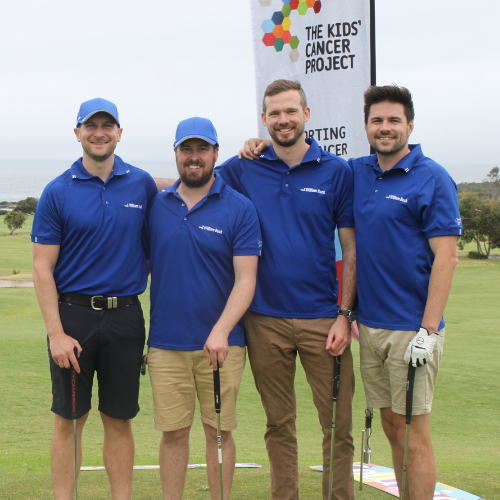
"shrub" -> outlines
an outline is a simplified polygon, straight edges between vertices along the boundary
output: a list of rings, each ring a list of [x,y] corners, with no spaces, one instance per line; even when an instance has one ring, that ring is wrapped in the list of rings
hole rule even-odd
[[[468,257],[471,259],[486,259],[488,258],[487,255],[479,253],[475,251],[469,251],[468,253]]]

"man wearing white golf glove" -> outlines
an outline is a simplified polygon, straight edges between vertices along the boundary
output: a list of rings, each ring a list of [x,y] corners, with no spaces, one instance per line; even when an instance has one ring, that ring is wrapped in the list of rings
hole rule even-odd
[[[433,360],[433,351],[437,340],[440,335],[436,332],[430,334],[427,329],[421,327],[419,331],[409,343],[404,355],[404,360],[406,364],[410,364],[410,359],[412,364],[415,367],[423,366],[424,364]]]

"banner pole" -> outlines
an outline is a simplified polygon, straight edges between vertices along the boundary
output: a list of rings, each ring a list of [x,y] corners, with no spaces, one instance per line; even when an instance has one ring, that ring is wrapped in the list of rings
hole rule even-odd
[[[376,47],[375,24],[375,0],[370,0],[370,72],[371,86],[376,85]]]
[[[375,22],[375,0],[370,0],[370,85],[375,87],[376,83],[376,45]],[[375,150],[370,145],[370,153],[371,155],[375,154]]]

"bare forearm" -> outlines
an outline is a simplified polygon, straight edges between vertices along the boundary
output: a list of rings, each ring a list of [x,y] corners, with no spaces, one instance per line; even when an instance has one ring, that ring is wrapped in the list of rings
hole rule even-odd
[[[427,300],[424,315],[422,321],[422,327],[426,328],[429,332],[433,332],[437,331],[440,322],[443,315],[451,289],[454,271],[456,264],[456,257],[441,257],[437,256],[434,262],[430,278]]]
[[[356,298],[356,264],[355,235],[353,227],[344,227],[338,229],[338,234],[342,249],[342,286],[341,309],[353,310]],[[334,356],[341,355],[344,351],[346,347],[350,345],[351,341],[350,332],[351,330],[348,318],[340,314],[332,326],[329,332],[326,343],[326,349]]]
[[[233,329],[248,309],[253,299],[255,291],[256,280],[252,278],[245,278],[236,283],[232,290],[222,314],[214,327],[212,331],[217,332],[223,335],[227,338]]]
[[[356,283],[356,257],[355,250],[347,255],[343,254],[342,275],[342,285],[341,308],[344,309],[353,309],[356,301],[357,292]]]
[[[356,301],[357,292],[356,281],[356,255],[354,229],[349,227],[339,229],[339,234],[341,239],[342,251],[342,285],[341,308],[350,310],[353,309]]]
[[[53,337],[64,333],[59,313],[57,291],[54,279],[52,274],[49,270],[39,269],[38,270],[35,264],[33,271],[33,278],[38,301],[46,327],[49,339]]]
[[[53,274],[59,255],[59,245],[47,245],[35,243],[33,247],[33,276],[37,297],[45,323],[49,340],[49,345],[51,354],[54,361],[60,368],[70,368],[72,365],[79,374],[80,370],[75,353],[76,348],[78,357],[82,350],[78,341],[69,336],[64,332],[59,313],[57,290]]]
[[[421,326],[431,332],[436,332],[444,312],[451,289],[454,271],[458,261],[456,250],[456,237],[452,236],[444,236],[429,239],[430,246],[435,255],[433,266],[431,272],[428,290],[428,296]]]

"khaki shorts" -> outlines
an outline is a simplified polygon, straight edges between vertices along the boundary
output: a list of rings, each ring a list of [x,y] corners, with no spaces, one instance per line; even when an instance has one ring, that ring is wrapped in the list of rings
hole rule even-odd
[[[167,432],[189,427],[193,424],[197,395],[200,405],[202,422],[215,428],[217,427],[214,396],[213,369],[208,363],[204,350],[190,351],[183,351],[160,349],[151,347],[148,353],[147,359],[153,394],[154,410],[154,427],[159,430]],[[230,346],[228,355],[220,372],[221,398],[221,430],[230,431],[237,427],[236,408],[237,395],[239,390],[246,358],[245,348],[240,346]]]
[[[360,368],[365,390],[367,406],[378,408],[386,408],[391,407],[392,411],[398,414],[405,415],[406,411],[406,384],[408,373],[408,366],[403,359],[405,351],[412,338],[416,335],[416,331],[388,330],[368,327],[358,322],[360,337]],[[444,328],[439,332],[439,338],[435,345],[433,361],[416,369],[413,399],[413,415],[430,413],[432,405],[433,394],[438,372],[439,363],[442,357],[445,334]]]

